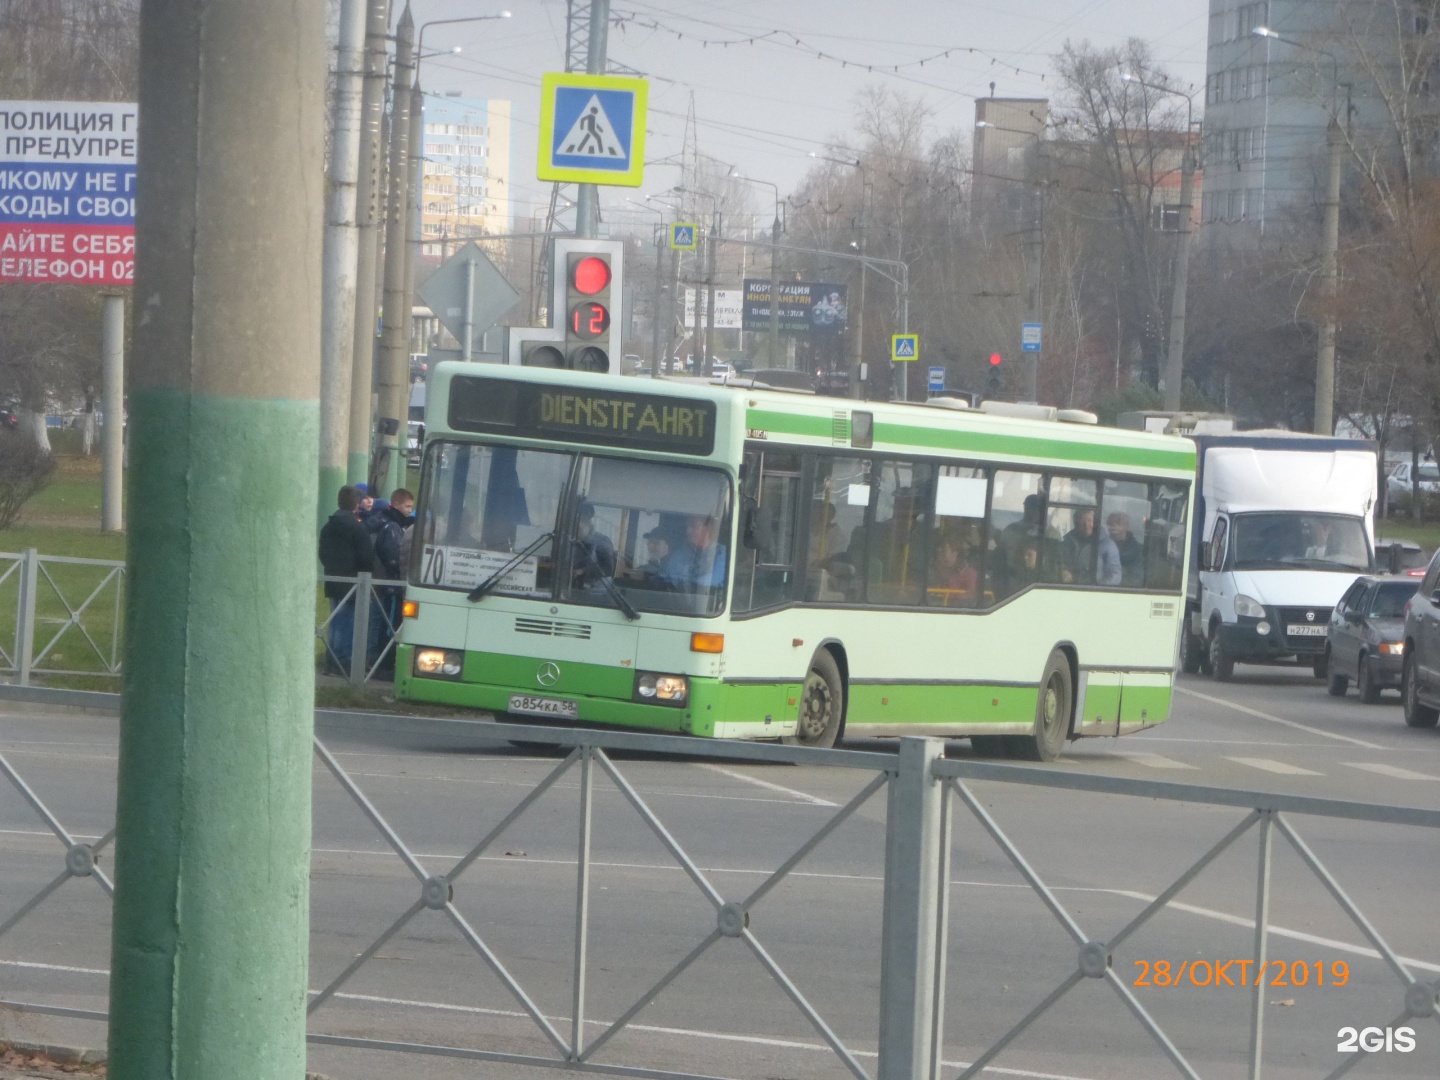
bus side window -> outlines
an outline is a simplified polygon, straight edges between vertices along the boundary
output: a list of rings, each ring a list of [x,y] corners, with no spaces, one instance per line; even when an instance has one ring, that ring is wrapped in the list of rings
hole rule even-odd
[[[984,586],[986,606],[997,604],[1040,580],[1043,549],[1048,538],[1045,532],[1045,479],[1038,473],[997,470],[993,477],[990,513],[990,549],[986,558]]]
[[[873,502],[873,519],[867,533],[867,601],[879,605],[916,605],[922,601],[925,578],[927,529],[926,525],[932,494],[934,467],[928,464],[889,460],[879,463],[876,472],[878,487]]]
[[[1155,483],[1150,486],[1152,512],[1144,530],[1145,546],[1145,587],[1152,589],[1176,590],[1181,586],[1186,558],[1185,543],[1188,488],[1183,485]]]
[[[746,457],[745,495],[736,566],[734,604],[736,611],[756,610],[777,606],[793,599],[797,534],[797,516],[800,488],[800,461],[795,453],[751,452]]]
[[[870,461],[862,459],[821,454],[816,457],[814,470],[803,500],[808,522],[808,545],[806,553],[804,599],[815,602],[852,603],[863,599],[865,514],[871,498]]]

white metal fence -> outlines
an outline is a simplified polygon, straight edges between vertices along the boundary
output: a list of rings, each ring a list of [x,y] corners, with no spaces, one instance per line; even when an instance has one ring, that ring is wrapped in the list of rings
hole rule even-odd
[[[315,756],[409,875],[409,899],[396,901],[379,934],[346,942],[348,962],[310,995],[310,1043],[381,1054],[421,1055],[642,1077],[700,1080],[700,1074],[625,1058],[615,1036],[634,1029],[637,1017],[714,949],[740,944],[823,1043],[842,1072],[861,1080],[957,1080],[978,1074],[1087,979],[1108,985],[1177,1076],[1198,1078],[1196,1039],[1176,1037],[1112,966],[1116,951],[1246,835],[1257,836],[1251,964],[1264,971],[1273,932],[1271,859],[1277,836],[1284,839],[1394,976],[1393,997],[1361,1001],[1356,1021],[1424,1026],[1432,1061],[1440,1060],[1440,990],[1399,955],[1303,837],[1295,821],[1440,830],[1440,811],[1097,776],[1043,768],[943,758],[939,741],[906,738],[896,754],[722,742],[605,731],[374,716],[363,720],[483,745],[497,739],[553,745],[563,757],[486,829],[474,828],[461,855],[441,868],[390,818],[320,737],[315,739]],[[1190,864],[1118,932],[1102,937],[1087,932],[974,788],[979,782],[1013,794],[1039,788],[1049,796],[1100,795],[1128,800],[1136,822],[1156,800],[1204,808]],[[722,885],[669,826],[622,759],[635,754],[680,755],[692,761],[817,766],[855,776],[852,794],[772,866],[757,885],[737,892]],[[1034,1000],[1016,1002],[1010,1026],[969,1061],[957,1064],[946,1052],[947,993],[965,988],[973,942],[950,942],[953,861],[959,848],[958,807],[968,811],[1061,927],[1070,945],[1048,956],[1064,976]],[[827,988],[798,976],[775,947],[774,910],[763,901],[863,808],[874,817],[884,795],[878,992],[861,1012],[879,1018],[874,1034],[837,1023],[818,1002]],[[614,975],[591,968],[594,794],[602,780],[632,809],[684,876],[711,911],[712,923],[664,973],[639,992],[617,992]],[[533,1037],[516,1048],[511,1034],[485,1030],[474,1009],[423,1039],[356,1035],[331,1009],[385,948],[404,939],[424,911],[439,913],[508,993]],[[552,932],[573,942],[567,962],[552,965],[547,993],[553,1001],[557,979],[568,987],[569,1016],[546,1013],[535,985],[503,959],[476,891],[494,866],[480,862],[506,831],[564,779],[578,790],[572,820],[551,823],[574,838],[573,909]],[[56,875],[0,916],[0,941],[72,878],[93,878],[99,902],[108,902],[111,882],[95,868],[94,852],[113,840],[113,829],[92,843],[78,842],[2,753],[0,772],[57,840]],[[1265,983],[1257,979],[1251,992],[1249,1030],[1234,1034],[1234,1052],[1248,1060],[1248,1077],[1259,1080],[1266,1058]],[[105,1012],[13,996],[0,966],[0,1015],[6,1010],[105,1021]],[[1363,1044],[1313,1074],[1340,1077],[1375,1054]],[[989,931],[1005,941],[1031,939],[1039,928],[1006,920]],[[706,1015],[718,1033],[728,1031],[723,1000],[717,995]],[[858,1043],[878,1049],[871,1068]],[[730,827],[718,809],[709,827]],[[1367,1075],[1385,1076],[1383,1059]],[[533,918],[545,910],[536,893]],[[329,724],[345,714],[319,714]]]

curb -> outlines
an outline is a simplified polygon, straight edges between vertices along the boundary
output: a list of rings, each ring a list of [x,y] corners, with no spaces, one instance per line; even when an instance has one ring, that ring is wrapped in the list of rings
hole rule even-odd
[[[12,1052],[30,1057],[44,1057],[47,1064],[78,1066],[104,1066],[107,1061],[107,1051],[58,1045],[8,1041],[0,1040],[0,1054]],[[307,1072],[304,1080],[332,1080],[323,1074]]]

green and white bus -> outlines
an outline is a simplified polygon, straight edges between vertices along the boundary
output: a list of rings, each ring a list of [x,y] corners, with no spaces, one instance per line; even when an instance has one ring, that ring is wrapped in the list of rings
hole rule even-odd
[[[857,402],[770,390],[647,380],[532,368],[444,363],[430,376],[423,471],[397,666],[398,697],[577,723],[830,747],[838,738],[918,734],[970,738],[979,753],[1052,760],[1069,737],[1121,734],[1157,724],[1168,714],[1183,601],[1195,451],[1188,439],[1067,422],[1036,406],[994,406],[1017,415],[923,404]]]

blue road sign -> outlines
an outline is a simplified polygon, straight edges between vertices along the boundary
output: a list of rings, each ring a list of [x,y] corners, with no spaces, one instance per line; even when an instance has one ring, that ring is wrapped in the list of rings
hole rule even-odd
[[[548,72],[542,78],[538,179],[637,187],[642,182],[647,98],[647,85],[644,79]]]
[[[687,250],[695,250],[697,246],[697,226],[690,223],[674,223],[671,227],[670,247],[674,249]]]
[[[942,392],[945,388],[945,368],[942,366],[931,366],[928,370],[928,376],[927,391],[933,393]]]
[[[1041,352],[1042,336],[1042,323],[1023,323],[1022,328],[1022,351],[1029,352]]]

